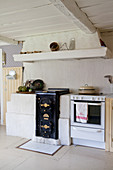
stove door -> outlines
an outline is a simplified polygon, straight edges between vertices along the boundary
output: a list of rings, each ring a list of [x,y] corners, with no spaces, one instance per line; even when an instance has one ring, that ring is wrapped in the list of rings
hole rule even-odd
[[[36,136],[40,136],[42,137],[49,138],[58,139],[58,125],[59,109],[59,99],[56,94],[52,95],[54,94],[47,94],[49,93],[45,94],[41,93],[42,94],[37,94],[36,109]]]

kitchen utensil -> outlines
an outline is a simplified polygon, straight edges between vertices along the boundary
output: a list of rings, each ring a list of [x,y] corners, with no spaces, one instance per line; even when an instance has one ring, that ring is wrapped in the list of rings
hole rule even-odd
[[[95,94],[96,92],[95,88],[92,86],[88,86],[88,84],[85,84],[85,86],[81,86],[79,89],[79,94]]]
[[[34,81],[33,82],[30,86],[31,89],[36,90],[42,90],[44,86],[44,84],[43,80],[38,79]]]

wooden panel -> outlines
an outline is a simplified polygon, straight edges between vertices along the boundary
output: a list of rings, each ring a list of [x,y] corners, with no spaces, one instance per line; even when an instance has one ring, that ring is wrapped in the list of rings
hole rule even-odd
[[[106,100],[106,109],[105,122],[105,149],[106,151],[110,151],[110,100],[108,97]]]
[[[3,119],[4,124],[6,123],[6,119],[7,105],[7,101],[10,101],[11,93],[15,93],[17,91],[18,87],[18,86],[22,85],[22,67],[10,67],[6,68],[3,68],[3,105],[4,121]],[[6,75],[8,75],[10,70],[15,70],[17,75],[17,78],[14,80],[9,79],[9,81],[6,77]]]
[[[107,28],[99,28],[100,32],[113,32],[113,27],[109,27]]]
[[[15,31],[4,33],[1,34],[7,37],[18,38],[18,37],[21,38],[23,37],[37,35],[43,33],[52,33],[58,31],[62,31],[71,30],[73,29],[74,31],[76,27],[72,24],[68,23],[62,24],[63,23],[58,24],[49,26],[42,27],[32,28],[28,30],[23,30],[25,31],[21,30]]]
[[[54,2],[56,3],[59,2],[59,0],[51,0],[51,3],[50,0],[20,0],[19,2],[18,0],[6,0],[6,1],[2,0],[0,1],[0,32],[1,32],[1,35],[14,39],[17,38],[21,40],[24,40],[24,37],[33,35],[32,35],[43,34],[43,33],[57,32],[57,31],[66,31],[71,29],[76,29],[76,25],[80,26],[81,29],[85,30],[87,28],[88,25],[92,25],[93,29],[90,29],[93,30],[92,33],[95,30],[92,24],[93,23],[95,27],[100,28],[101,30],[113,30],[113,23],[112,24],[113,12],[113,0],[72,0],[71,3],[68,0],[62,0],[63,3],[65,1],[67,3],[67,9],[69,6],[72,7],[70,9],[72,9],[71,12],[69,13],[69,17],[73,11],[73,14],[76,14],[77,12],[75,7],[75,1],[78,5],[76,5],[79,11],[80,10],[81,11],[80,15],[76,21],[75,19],[73,20],[73,17],[72,17],[72,21],[69,18],[64,17],[64,14],[61,13],[52,3]],[[85,20],[83,16],[83,20],[81,16],[83,15],[84,16],[84,13],[86,13],[89,18],[89,20],[87,19],[87,16]],[[88,24],[90,19],[90,20],[92,23]],[[85,25],[85,27],[83,27],[83,24]],[[81,23],[81,21],[84,23],[80,24]],[[61,9],[62,9],[62,6],[61,6]],[[74,27],[74,24],[75,24],[75,27]],[[67,12],[66,12],[67,15]],[[104,25],[104,28],[103,28]]]
[[[0,30],[1,34],[3,32],[8,32],[12,31],[14,32],[20,30],[21,32],[21,30],[25,31],[23,30],[28,30],[30,29],[44,27],[54,25],[61,23],[63,24],[67,23],[72,24],[72,21],[70,21],[64,16],[50,16],[52,17],[41,18],[43,19],[38,18],[31,20],[27,20],[29,21],[25,20],[25,21],[16,23],[15,21],[15,23],[11,23],[4,25],[0,24]]]
[[[24,10],[20,12],[16,11],[15,13],[11,13],[8,15],[3,15],[0,19],[0,27],[1,35],[6,37],[10,37],[14,39],[19,37],[20,38],[28,36],[36,35],[37,34],[54,32],[59,31],[64,31],[77,28],[75,24],[64,16],[57,8],[52,5],[49,5],[45,6],[32,9],[26,10]],[[15,14],[15,18],[14,16]]]
[[[111,99],[110,104],[110,151],[113,152],[113,144],[112,140],[113,136],[113,99]]]
[[[34,8],[42,6],[49,4],[50,4],[49,0],[18,0],[20,1],[16,0],[9,0],[11,1],[7,0],[1,0],[0,3],[0,14],[5,14],[3,15],[10,13],[17,11],[17,12],[22,10],[25,9]]]
[[[102,14],[98,16],[90,17],[90,19],[94,24],[95,22],[95,24],[100,22],[101,23],[105,23],[107,19],[109,22],[112,22],[113,18],[113,11],[111,12],[109,14],[109,12]]]
[[[30,36],[42,33],[50,33],[53,29],[53,32],[66,30],[73,29],[75,28],[73,22],[68,19],[57,9],[52,4],[49,0],[32,0],[34,1],[28,0],[24,0],[16,1],[18,0],[13,0],[9,1],[8,0],[4,1],[1,1],[0,12],[0,16],[2,16],[0,19],[0,30],[2,37],[4,34],[4,36],[15,39],[15,38],[19,37],[21,39],[20,37]]]
[[[106,143],[105,147],[106,151],[108,151],[113,152],[113,98],[107,98],[106,101]]]
[[[113,22],[108,20],[108,21],[102,23],[98,23],[94,25],[97,27],[107,28],[109,25],[109,27],[113,26]]]
[[[92,33],[96,32],[96,29],[95,28],[88,18],[85,13],[81,11],[81,10],[76,3],[72,0],[68,1],[69,0],[60,0],[58,1],[54,0],[50,0],[58,10],[62,12],[65,16],[74,22],[75,24],[76,25],[81,29],[85,31],[87,33]]]
[[[104,0],[75,0],[80,8],[85,14],[86,12],[86,14],[90,20],[94,25],[97,29],[98,28],[103,31],[106,30],[104,31],[108,30],[109,31],[113,30],[113,24],[112,20],[113,16],[113,0],[106,0],[108,1]]]
[[[109,13],[113,11],[113,1],[109,2],[110,3],[106,2],[105,3],[93,6],[87,7],[83,8],[85,7],[81,8],[83,12],[87,13],[88,17],[96,16],[104,14],[106,14],[106,11],[108,13],[109,11]]]
[[[108,2],[113,1],[111,0],[75,0],[79,6],[80,7],[94,6],[95,5],[101,4],[107,1]]]
[[[17,23],[23,21],[34,19],[41,18],[39,19],[46,17],[44,18],[48,17],[61,15],[61,13],[52,5],[48,5],[50,6],[45,6],[37,8],[26,10],[24,10],[19,12],[15,11],[15,13],[11,13],[7,15],[2,15],[4,16],[0,17],[0,24],[7,24],[16,22]]]

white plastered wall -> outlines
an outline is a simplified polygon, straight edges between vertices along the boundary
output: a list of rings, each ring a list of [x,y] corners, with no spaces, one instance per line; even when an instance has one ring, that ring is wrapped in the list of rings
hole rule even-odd
[[[70,41],[73,37],[75,40],[75,49],[93,48],[95,48],[100,47],[100,43],[99,40],[98,35],[97,33],[91,34],[87,34],[82,31],[78,29],[79,30],[73,31],[75,30],[71,31],[59,32],[58,33],[46,34],[35,36],[25,38],[25,42],[24,42],[22,51],[41,51],[43,52],[50,51],[50,50],[49,46],[51,42],[56,42],[61,46],[65,43],[67,43],[68,48],[69,47]]]
[[[77,93],[77,89],[81,86],[86,84],[91,85],[99,89],[100,92],[109,93],[113,92],[112,86],[113,85],[109,83],[108,79],[104,78],[105,75],[113,75],[113,59],[107,59],[109,60],[101,59],[89,59],[85,60],[75,60],[61,61],[55,60],[57,61],[40,61],[33,64],[25,64],[25,72],[24,76],[25,80],[30,79],[41,79],[45,82],[45,86],[46,90],[48,87],[64,87],[72,89],[70,90],[72,91],[76,91]]]
[[[35,62],[31,64],[27,63],[24,63],[25,68],[24,77],[24,82],[28,79],[42,79],[45,83],[45,88],[52,87],[67,87],[71,89],[71,91],[77,91],[77,89],[81,86],[85,84],[92,85],[99,89],[99,91],[105,93],[109,93],[113,92],[113,90],[112,85],[108,82],[109,81],[103,77],[106,75],[113,75],[113,59],[85,59],[83,60],[66,60],[58,61],[60,60],[48,61],[43,61]],[[75,49],[96,48],[100,47],[100,43],[99,38],[97,33],[91,34],[87,34],[82,31],[78,29],[77,31],[72,31],[62,32],[50,34],[41,35],[33,37],[28,37],[24,43],[22,52],[23,51],[32,51],[37,50],[46,51],[50,51],[49,44],[54,41],[58,42],[60,46],[64,43],[66,42],[68,47],[69,47],[70,39],[75,38]]]

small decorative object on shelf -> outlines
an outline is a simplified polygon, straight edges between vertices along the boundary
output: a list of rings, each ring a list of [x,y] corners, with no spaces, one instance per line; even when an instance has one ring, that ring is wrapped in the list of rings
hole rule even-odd
[[[43,51],[28,51],[26,52],[20,52],[20,54],[28,54],[37,53],[41,53]]]
[[[67,44],[68,43],[64,43],[60,46],[60,50],[69,50]]]
[[[75,39],[73,37],[70,42],[69,49],[70,50],[74,50],[75,48]]]
[[[43,51],[35,51],[32,53],[41,53]]]
[[[52,51],[58,51],[59,50],[59,46],[57,42],[52,42],[50,45],[51,52]]]

